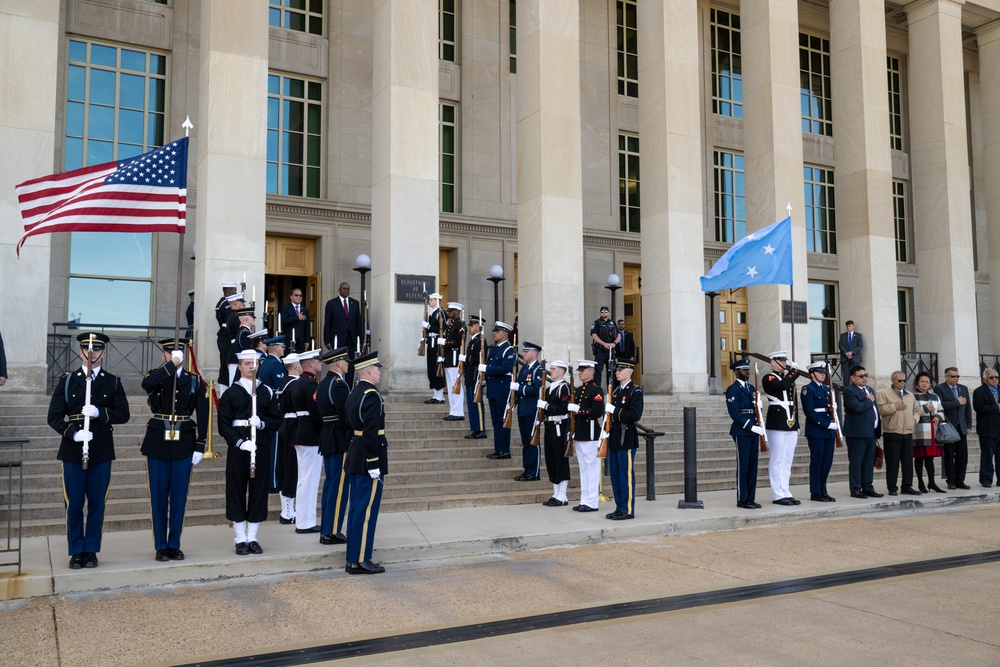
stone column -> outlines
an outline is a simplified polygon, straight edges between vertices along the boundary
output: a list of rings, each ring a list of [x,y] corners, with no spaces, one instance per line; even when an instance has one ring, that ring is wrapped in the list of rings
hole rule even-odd
[[[51,174],[57,170],[53,159],[56,125],[58,63],[60,0],[11,0],[0,5],[0,44],[4,45],[4,61],[0,73],[0,90],[7,91],[0,99],[0,144],[7,159],[0,161],[0,253],[3,257],[3,287],[0,291],[0,312],[4,313],[2,332],[7,362],[7,383],[4,390],[45,391],[47,373],[48,285],[51,235],[34,236],[22,247],[19,259],[15,259],[15,248],[24,230],[15,190],[15,185],[30,179]]]
[[[669,0],[665,2],[640,2],[638,6],[639,40],[639,74],[641,93],[639,98],[641,174],[643,179],[641,241],[643,275],[642,298],[643,328],[661,343],[644,348],[643,384],[646,389],[668,393],[707,391],[706,344],[706,323],[704,317],[706,299],[698,280],[704,269],[702,134],[700,105],[698,5],[690,0]]]
[[[590,357],[590,348],[579,350],[580,334],[585,331],[583,291],[582,204],[582,178],[580,96],[579,0],[521,0],[517,6],[518,95],[517,113],[519,334],[521,339],[535,342],[551,350],[549,358],[563,357],[568,346],[573,345],[573,352]]]
[[[939,352],[939,369],[954,365],[964,373],[976,373],[978,366],[978,344],[973,261],[969,163],[968,159],[961,12],[965,0],[922,0],[907,5],[909,40],[909,65],[910,153],[916,256],[920,274],[919,314],[917,318],[917,349]]]
[[[991,278],[1000,276],[1000,21],[993,21],[976,30],[978,46],[983,138],[983,176],[984,182],[983,197],[985,201],[988,236],[988,271]],[[992,320],[990,324],[994,353],[1000,350],[1000,280],[990,280],[990,293]]]
[[[439,107],[436,0],[374,0],[372,132],[372,295],[373,349],[378,350],[380,359],[389,366],[385,387],[397,389],[427,388],[425,359],[417,356],[422,310],[420,305],[396,303],[395,274],[437,275],[439,246]]]
[[[803,161],[799,87],[798,6],[797,0],[772,0],[768,2],[740,0],[744,81],[744,128],[747,222],[748,233],[786,218],[788,203],[792,208],[792,230],[795,301],[807,301],[808,291],[804,222]],[[807,325],[795,325],[795,349],[791,343],[792,325],[781,323],[781,301],[790,298],[788,286],[756,286],[748,289],[750,349],[765,354],[776,349],[785,349],[803,367],[809,360],[809,334]]]
[[[201,4],[201,34],[198,117],[193,119],[192,146],[197,164],[197,205],[195,287],[199,306],[194,313],[200,368],[207,377],[215,376],[211,369],[218,368],[217,329],[213,308],[221,294],[220,284],[227,281],[240,282],[246,276],[248,300],[255,286],[258,318],[262,317],[264,302],[264,255],[266,184],[266,131],[268,52],[268,4],[266,0],[215,0]]]
[[[840,274],[840,322],[853,319],[865,338],[864,363],[879,385],[887,382],[892,372],[899,369],[899,345],[892,193],[891,155],[887,140],[889,135],[886,84],[886,48],[884,4],[881,0],[832,0],[830,4],[832,91],[836,160],[837,250]]]

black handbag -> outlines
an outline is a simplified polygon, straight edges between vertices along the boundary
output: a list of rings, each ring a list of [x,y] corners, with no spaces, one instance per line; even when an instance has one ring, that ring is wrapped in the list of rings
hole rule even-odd
[[[936,426],[934,434],[937,444],[954,444],[962,439],[956,428],[942,417],[940,423]]]

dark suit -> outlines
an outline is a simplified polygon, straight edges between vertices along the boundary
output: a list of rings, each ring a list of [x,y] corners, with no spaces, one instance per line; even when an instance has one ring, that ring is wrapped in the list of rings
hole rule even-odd
[[[878,415],[874,402],[867,397],[875,395],[873,390],[867,387],[863,388],[851,383],[846,385],[843,394],[844,410],[843,433],[847,442],[849,463],[849,482],[851,493],[874,492],[873,479],[876,444],[876,430]]]
[[[727,408],[733,423],[729,431],[737,446],[737,499],[739,503],[754,503],[758,473],[759,441],[760,437],[750,429],[757,424],[754,408],[757,391],[754,385],[737,380],[726,389]]]
[[[849,336],[848,332],[844,332],[840,334],[838,346],[841,358],[841,363],[846,365],[848,368],[852,366],[862,364],[863,360],[863,335],[855,331]],[[852,356],[849,360],[846,356],[846,352],[851,352]],[[847,377],[850,377],[849,371]]]
[[[285,337],[289,352],[299,353],[305,351],[305,344],[309,337],[310,313],[305,305],[300,306],[302,314],[306,315],[304,320],[300,320],[295,310],[295,304],[285,302],[279,310],[280,324],[281,330]],[[294,331],[294,346],[292,343]]]
[[[632,333],[625,331],[620,331],[620,340],[616,347],[615,354],[616,358],[620,359],[635,360],[636,352],[634,337]]]
[[[192,338],[194,329],[194,302],[192,299],[186,308],[185,315],[187,326],[185,337]]]
[[[944,452],[943,465],[945,476],[949,485],[964,484],[965,480],[968,458],[967,432],[972,428],[972,401],[967,386],[957,383],[954,389],[945,381],[934,388],[934,393],[940,397],[946,418],[959,432],[961,439],[955,443],[943,445]],[[964,406],[959,403],[958,397],[963,397],[967,400]]]
[[[332,349],[340,347],[348,347],[348,359],[354,359],[364,337],[364,326],[359,302],[355,298],[348,297],[348,313],[345,313],[342,298],[338,295],[326,303],[324,320],[323,343]],[[349,386],[353,386],[354,374],[353,364],[351,365],[345,378]]]
[[[981,484],[988,487],[992,485],[995,472],[1000,471],[1000,403],[998,403],[998,395],[993,394],[990,387],[984,384],[977,388],[973,393],[973,404],[976,414],[976,431],[979,436],[981,452],[981,457],[979,477]]]

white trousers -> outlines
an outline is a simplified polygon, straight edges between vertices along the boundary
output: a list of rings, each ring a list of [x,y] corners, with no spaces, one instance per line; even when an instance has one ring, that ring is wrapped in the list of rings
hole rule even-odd
[[[599,507],[599,489],[601,474],[601,463],[597,455],[600,441],[575,441],[575,447],[576,457],[578,461],[581,487],[581,500],[580,504],[595,508]]]
[[[793,459],[798,438],[798,431],[767,430],[769,453],[768,469],[773,500],[790,497],[789,483]]]
[[[445,367],[444,372],[445,373],[446,385],[445,391],[447,395],[449,403],[449,416],[455,416],[464,417],[464,407],[465,403],[464,390],[464,383],[460,383],[460,393],[456,394],[452,393],[452,389],[459,376],[458,371],[458,367]]]
[[[295,524],[297,529],[307,529],[318,525],[317,520],[317,510],[318,492],[323,459],[318,446],[295,445],[298,465],[298,475],[295,502]]]

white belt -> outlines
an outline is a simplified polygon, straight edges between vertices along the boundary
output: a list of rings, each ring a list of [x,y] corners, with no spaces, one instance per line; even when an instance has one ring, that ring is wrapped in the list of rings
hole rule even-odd
[[[297,417],[297,413],[293,412],[288,412],[290,413],[284,413],[283,417],[286,418],[293,419]]]
[[[562,416],[548,417],[544,421],[551,422],[559,422],[563,421],[567,419],[567,415],[560,415]]]
[[[298,412],[294,412],[295,416],[307,416],[310,414],[309,411],[296,411]]]
[[[250,426],[249,420],[245,419],[239,420],[232,420],[232,427],[245,427]]]
[[[814,411],[817,412],[827,412],[827,408],[825,407],[821,408],[814,408]]]

